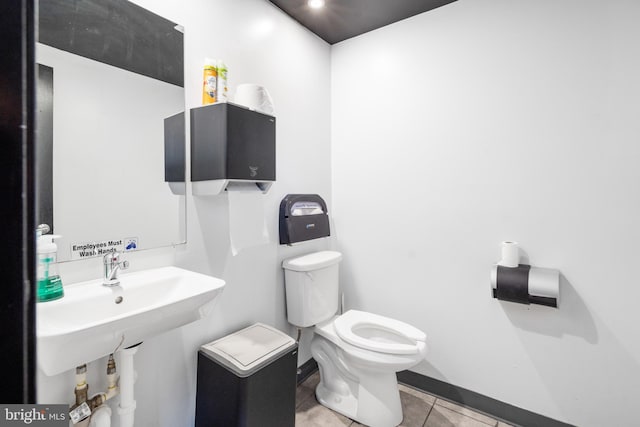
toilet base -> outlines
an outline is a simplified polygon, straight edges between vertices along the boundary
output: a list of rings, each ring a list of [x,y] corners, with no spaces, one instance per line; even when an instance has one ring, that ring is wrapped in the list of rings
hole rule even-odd
[[[342,396],[333,392],[327,388],[321,383],[316,387],[316,397],[319,403],[328,408],[358,422],[358,423],[372,427],[394,427],[399,425],[403,419],[399,393],[397,386],[397,381],[394,374],[392,379],[392,389],[385,385],[384,392],[380,394],[372,393],[372,388],[368,388],[364,385],[359,386],[359,400],[352,396]],[[393,390],[394,393],[388,393],[389,390]]]
[[[345,362],[344,353],[324,338],[316,335],[312,342],[311,348],[313,357],[317,361],[320,372],[320,382],[316,389],[316,398],[322,405],[358,422],[371,427],[393,427],[399,425],[403,418],[402,409],[395,371],[391,372],[368,371]]]

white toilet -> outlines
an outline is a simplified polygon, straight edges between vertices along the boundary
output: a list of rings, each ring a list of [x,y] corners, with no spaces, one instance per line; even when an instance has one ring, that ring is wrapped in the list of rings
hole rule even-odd
[[[319,366],[321,379],[316,391],[317,400],[325,406],[363,424],[374,427],[387,427],[396,426],[402,422],[403,417],[396,376],[396,372],[410,368],[425,358],[427,348],[425,334],[411,325],[389,318],[361,311],[351,310],[337,316],[339,298],[338,267],[343,255],[334,251],[321,251],[284,261],[288,322],[299,327],[315,326],[311,348],[312,354]]]

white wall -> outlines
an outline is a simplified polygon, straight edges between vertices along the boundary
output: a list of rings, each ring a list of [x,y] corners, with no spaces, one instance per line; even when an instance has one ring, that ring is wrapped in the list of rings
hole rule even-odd
[[[266,196],[262,196],[262,212],[247,216],[246,220],[260,221],[264,213],[270,237],[269,244],[242,250],[235,258],[231,252],[229,234],[229,206],[227,195],[205,198],[187,197],[187,244],[174,249],[164,249],[128,255],[132,270],[172,264],[225,279],[227,285],[212,315],[206,319],[146,341],[134,358],[139,376],[136,385],[136,426],[170,427],[194,425],[196,354],[200,345],[258,321],[272,325],[293,335],[295,331],[286,323],[283,274],[280,267],[282,259],[304,253],[327,248],[331,242],[324,240],[290,248],[279,246],[277,217],[280,200],[288,193],[319,193],[331,204],[330,161],[330,47],[264,0],[191,0],[184,2],[137,0],[135,3],[185,26],[186,105],[188,109],[200,105],[202,70],[204,57],[223,58],[229,67],[229,85],[232,93],[238,83],[254,83],[264,85],[270,92],[275,104],[277,121],[277,181]],[[50,378],[38,374],[38,402],[73,402],[73,371]],[[94,260],[62,264],[61,271],[66,283],[97,277],[101,271],[100,261]],[[105,359],[89,364],[90,393],[100,391],[104,386]],[[306,344],[300,353],[300,362],[305,362],[310,355]],[[308,342],[310,337],[307,333],[302,342]]]
[[[632,1],[462,0],[336,45],[332,49],[332,175],[334,216],[338,249],[344,252],[342,283],[347,292],[347,305],[398,318],[427,331],[430,348],[428,358],[415,371],[559,420],[583,426],[636,424],[637,387],[640,382],[640,341],[638,335],[640,289],[634,267],[639,259],[640,175],[640,120],[640,51],[640,3]],[[561,309],[501,303],[491,298],[489,290],[490,267],[499,257],[502,240],[518,240],[533,265],[558,269],[563,273]]]

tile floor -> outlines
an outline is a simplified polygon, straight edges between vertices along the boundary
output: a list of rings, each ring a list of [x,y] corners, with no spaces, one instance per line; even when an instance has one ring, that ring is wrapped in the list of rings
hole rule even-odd
[[[404,417],[401,427],[410,427],[510,427],[509,425],[461,406],[446,401],[403,385],[399,385]],[[347,426],[356,427],[362,425],[342,415],[334,412],[318,403],[315,397],[315,387],[319,381],[319,374],[317,371],[297,387],[296,408],[296,427],[338,427]]]

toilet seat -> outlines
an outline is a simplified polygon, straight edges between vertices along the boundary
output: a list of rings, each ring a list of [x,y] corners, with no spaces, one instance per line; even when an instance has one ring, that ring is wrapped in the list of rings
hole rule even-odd
[[[417,354],[424,346],[418,344],[426,342],[426,334],[414,327],[401,321],[370,313],[354,310],[350,310],[335,319],[333,323],[338,336],[347,343],[360,348],[377,352],[391,354]]]

